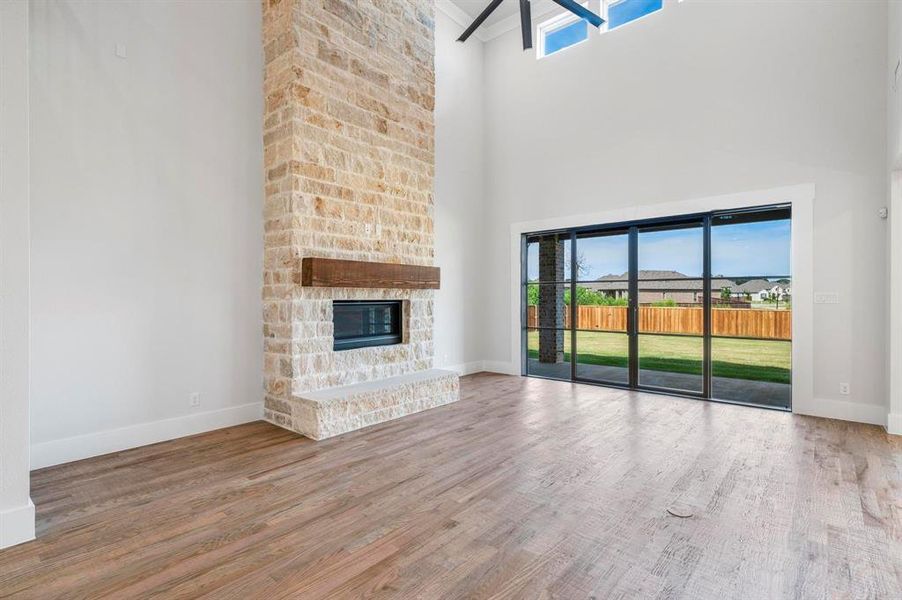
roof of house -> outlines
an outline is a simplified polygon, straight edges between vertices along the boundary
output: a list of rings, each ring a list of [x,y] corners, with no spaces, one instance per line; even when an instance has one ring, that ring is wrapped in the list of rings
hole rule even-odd
[[[654,290],[659,291],[702,291],[704,283],[701,278],[692,278],[680,272],[669,270],[640,270],[638,276],[640,291]],[[618,274],[610,274],[600,277],[593,282],[584,282],[580,284],[596,291],[615,291],[626,290],[628,286],[628,273]],[[717,278],[711,280],[712,290],[719,290],[724,287],[736,288],[736,284],[732,280]]]
[[[762,279],[753,279],[737,286],[737,291],[752,293],[757,293],[763,290],[768,290],[774,287],[777,283]]]
[[[691,277],[679,272],[670,270],[640,270],[638,277],[640,291],[702,292],[703,288],[703,280],[699,277]],[[787,285],[765,279],[754,279],[738,284],[732,280],[720,277],[716,277],[711,279],[711,289],[713,293],[718,293],[724,288],[730,288],[735,294],[756,294],[764,290],[771,290],[776,286],[787,287]],[[620,274],[608,274],[589,282],[579,282],[579,285],[596,291],[627,291],[629,283],[627,272]]]

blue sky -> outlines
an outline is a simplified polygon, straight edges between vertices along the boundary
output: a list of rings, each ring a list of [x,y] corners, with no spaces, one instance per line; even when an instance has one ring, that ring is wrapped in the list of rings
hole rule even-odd
[[[608,28],[612,29],[662,8],[662,0],[626,0],[609,5],[608,13]]]
[[[607,29],[614,29],[618,27],[662,8],[662,0],[621,0],[610,5],[608,11],[608,17]],[[589,29],[586,21],[578,20],[565,26],[547,33],[544,42],[546,56],[588,38]]]
[[[790,219],[718,226],[711,228],[712,256],[712,275],[766,275],[775,276],[790,275],[790,259],[791,255],[790,242]]]
[[[588,38],[588,27],[586,21],[580,20],[547,34],[545,38],[545,56],[584,40]]]
[[[712,248],[712,275],[747,276],[755,275],[778,276],[790,274],[790,220],[784,220],[716,226],[711,228]],[[701,276],[703,255],[702,228],[697,228],[639,233],[639,270],[674,270],[689,276]],[[627,235],[622,235],[580,239],[577,243],[577,252],[586,271],[580,274],[580,279],[593,280],[608,274],[622,274],[628,270]],[[538,277],[537,256],[539,244],[530,244],[528,250],[528,278],[533,281]]]

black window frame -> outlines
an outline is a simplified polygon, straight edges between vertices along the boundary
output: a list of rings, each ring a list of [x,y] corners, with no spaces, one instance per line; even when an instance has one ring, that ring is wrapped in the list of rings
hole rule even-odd
[[[731,404],[738,404],[783,411],[792,411],[792,385],[787,406],[776,406],[712,397],[712,339],[738,339],[734,336],[714,335],[712,331],[712,280],[729,277],[711,274],[711,232],[713,220],[728,215],[742,222],[742,215],[748,215],[748,220],[765,220],[792,219],[791,205],[783,203],[735,209],[727,209],[655,218],[528,232],[521,235],[520,277],[521,335],[521,374],[525,376],[679,396]],[[697,393],[691,391],[642,385],[639,380],[638,332],[639,285],[647,280],[638,280],[638,235],[640,230],[658,227],[667,228],[681,226],[701,226],[703,238],[703,261],[702,276],[687,279],[702,280],[703,308],[703,332],[701,336],[703,343],[703,361],[702,390]],[[627,334],[629,341],[629,382],[603,381],[578,376],[577,332],[582,330],[577,328],[577,285],[586,281],[578,279],[577,238],[595,235],[612,235],[627,233],[629,246]],[[542,328],[528,326],[528,285],[543,284],[569,285],[571,302],[568,306],[570,325],[562,330],[570,333],[570,361],[568,378],[547,376],[530,373],[528,367],[528,332]],[[528,281],[528,244],[540,238],[553,235],[569,238],[569,277],[564,281]],[[741,279],[761,278],[773,280],[785,278],[792,282],[792,274],[762,276],[737,276]],[[762,214],[774,214],[773,219],[760,218]],[[687,335],[663,333],[659,335]]]

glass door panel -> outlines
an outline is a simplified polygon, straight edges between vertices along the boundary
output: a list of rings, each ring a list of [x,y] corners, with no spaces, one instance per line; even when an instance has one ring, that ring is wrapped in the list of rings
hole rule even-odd
[[[526,289],[527,305],[526,317],[527,339],[527,355],[526,366],[527,374],[545,377],[570,379],[570,341],[567,304],[570,288],[569,284],[561,283],[527,283]]]
[[[576,355],[575,376],[579,379],[628,385],[630,381],[629,374],[629,232],[624,230],[577,236],[575,244],[576,284],[576,295],[574,324]]]
[[[608,382],[623,385],[629,385],[629,336],[625,333],[582,331],[576,331],[577,352],[576,375],[578,379],[600,382]]]
[[[790,269],[791,213],[787,206],[766,209],[717,214],[711,217],[711,262],[712,266],[711,347],[712,372],[711,397],[718,399],[783,408],[791,406],[791,348],[792,292]]]
[[[572,250],[570,233],[553,233],[555,234],[532,235],[527,238],[526,247],[526,283],[547,282],[570,282]]]
[[[569,380],[571,376],[570,353],[570,331],[562,329],[526,329],[527,348],[526,375]]]
[[[704,348],[702,337],[682,336],[671,336],[648,334],[640,334],[638,338],[639,360],[639,384],[644,387],[702,394],[704,386],[703,374]]]
[[[704,254],[704,224],[698,221],[677,225],[639,227],[637,239],[638,268],[636,273],[638,328],[638,384],[643,387],[701,394],[704,392],[704,309],[705,305]]]
[[[525,355],[524,366],[526,374],[557,379],[571,379],[570,357],[571,343],[568,305],[572,267],[572,235],[568,232],[527,236],[525,248],[525,271],[523,297],[526,304],[524,318]]]

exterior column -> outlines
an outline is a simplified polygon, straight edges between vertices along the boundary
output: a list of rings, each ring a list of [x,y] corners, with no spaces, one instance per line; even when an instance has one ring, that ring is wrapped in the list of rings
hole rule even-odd
[[[564,361],[564,325],[565,309],[563,285],[541,285],[539,291],[539,301],[537,309],[537,316],[539,329],[539,361],[543,363],[560,363]],[[540,281],[563,281],[565,277],[565,258],[566,246],[564,242],[553,237],[548,237],[540,240],[538,256]]]

